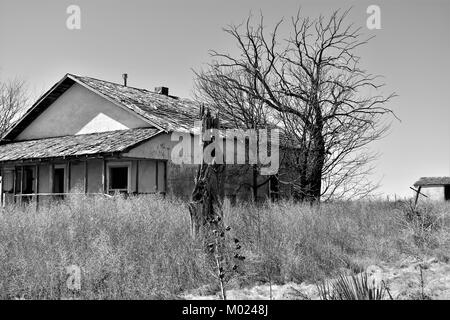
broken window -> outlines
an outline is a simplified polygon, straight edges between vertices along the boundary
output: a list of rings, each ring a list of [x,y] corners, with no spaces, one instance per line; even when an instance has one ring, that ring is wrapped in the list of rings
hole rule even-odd
[[[53,197],[56,199],[60,199],[60,200],[64,199],[65,187],[65,167],[63,166],[55,166],[53,173],[53,193],[58,194]]]
[[[108,193],[124,192],[128,192],[129,186],[129,174],[130,166],[127,164],[122,165],[118,164],[110,164],[108,172]]]
[[[24,201],[31,201],[32,196],[35,192],[35,168],[30,166],[16,167],[15,178],[15,184],[14,191],[16,198],[19,202]]]

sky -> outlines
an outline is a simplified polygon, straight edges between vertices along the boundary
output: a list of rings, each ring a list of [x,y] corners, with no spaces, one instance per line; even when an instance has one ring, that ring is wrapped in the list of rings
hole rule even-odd
[[[398,96],[389,105],[401,121],[394,120],[389,133],[383,140],[375,142],[370,148],[381,155],[375,164],[374,180],[381,180],[380,192],[387,196],[405,196],[411,194],[410,186],[421,176],[450,176],[450,107],[448,98],[450,62],[450,0],[375,1],[319,0],[297,1],[257,0],[189,0],[167,1],[135,0],[124,1],[110,0],[42,0],[38,1],[0,0],[0,79],[19,77],[26,80],[33,95],[37,96],[47,90],[67,73],[94,77],[115,82],[122,82],[122,73],[128,73],[130,86],[152,89],[157,86],[168,86],[171,94],[191,98],[194,76],[192,69],[197,70],[210,60],[209,53],[210,49],[237,54],[236,44],[221,30],[225,26],[242,22],[249,14],[258,15],[262,12],[268,28],[282,18],[286,21],[301,8],[302,15],[314,18],[321,14],[328,15],[335,9],[353,7],[347,21],[362,27],[365,35],[375,37],[368,45],[359,51],[363,67],[371,73],[383,75],[387,92],[396,92]],[[70,5],[79,5],[81,12],[81,30],[69,30],[65,24],[69,16],[66,11]],[[370,30],[365,26],[369,15],[366,11],[369,5],[379,5],[381,12],[381,29]],[[281,29],[287,38],[289,30],[287,25]]]

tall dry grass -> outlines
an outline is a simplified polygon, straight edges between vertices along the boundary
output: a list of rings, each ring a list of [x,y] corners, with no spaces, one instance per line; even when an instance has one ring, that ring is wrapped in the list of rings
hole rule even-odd
[[[151,196],[125,198],[117,197],[113,199],[78,197],[35,211],[35,206],[2,208],[0,212],[0,299],[22,298],[45,299],[79,298],[94,299],[137,299],[174,298],[183,291],[215,283],[203,245],[191,239],[189,232],[189,216],[185,203]],[[240,239],[246,259],[234,285],[262,282],[313,281],[345,269],[359,271],[367,264],[379,261],[395,261],[406,255],[434,255],[446,260],[450,251],[450,206],[443,204],[427,204],[415,211],[403,203],[363,202],[323,204],[319,206],[300,205],[289,202],[254,204],[242,203],[232,206],[226,201],[224,207],[225,222],[231,226],[231,236]],[[77,293],[69,292],[66,285],[67,274],[64,268],[70,265],[78,265],[82,271],[81,291]]]

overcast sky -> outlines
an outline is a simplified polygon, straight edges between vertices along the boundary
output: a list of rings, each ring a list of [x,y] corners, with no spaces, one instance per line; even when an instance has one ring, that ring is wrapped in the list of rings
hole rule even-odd
[[[236,53],[236,46],[221,29],[228,24],[242,22],[250,12],[257,14],[262,10],[267,27],[284,17],[288,19],[302,6],[303,14],[314,17],[321,13],[328,14],[334,9],[354,7],[348,21],[364,27],[365,34],[377,36],[360,53],[364,67],[372,73],[384,75],[388,91],[394,91],[400,96],[391,102],[391,106],[402,122],[394,121],[389,136],[373,145],[373,150],[381,153],[373,179],[382,179],[381,191],[386,194],[410,195],[409,188],[419,176],[435,176],[450,175],[450,106],[448,101],[450,61],[450,1],[341,1],[337,0],[293,1],[260,0],[218,1],[207,0],[163,1],[136,0],[122,1],[104,0],[88,1],[42,0],[36,1],[0,0],[0,78],[19,77],[27,79],[34,94],[42,93],[67,73],[96,77],[121,83],[121,73],[129,73],[129,85],[152,89],[156,86],[168,86],[172,94],[184,97],[192,96],[193,68],[198,69],[209,60],[208,49]],[[67,7],[74,4],[81,8],[81,30],[70,30],[66,27]],[[367,7],[374,4],[381,8],[381,30],[366,29]]]

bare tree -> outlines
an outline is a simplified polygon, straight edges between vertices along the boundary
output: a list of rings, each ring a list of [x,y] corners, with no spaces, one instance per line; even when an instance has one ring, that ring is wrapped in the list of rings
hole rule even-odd
[[[360,29],[344,22],[350,11],[341,12],[337,10],[328,18],[321,16],[316,19],[302,18],[299,13],[290,20],[291,32],[288,38],[278,36],[278,31],[284,20],[279,21],[268,35],[265,30],[263,16],[254,26],[250,16],[244,24],[227,27],[224,31],[233,37],[240,51],[237,56],[211,51],[212,61],[208,66],[228,91],[236,91],[252,100],[256,100],[274,112],[274,118],[280,122],[293,153],[289,157],[291,169],[295,168],[296,174],[288,179],[280,177],[281,182],[292,186],[298,200],[317,201],[325,194],[326,198],[343,197],[350,194],[363,195],[372,190],[373,186],[365,182],[374,155],[367,152],[368,144],[382,137],[389,127],[386,117],[394,113],[385,105],[396,95],[379,93],[384,84],[379,81],[380,77],[369,73],[360,67],[360,58],[356,53],[358,48],[367,44],[370,39],[364,39]]]
[[[20,116],[23,111],[25,111],[29,98],[27,89],[25,81],[16,79],[12,80],[0,81],[0,138],[11,128],[14,123]]]

